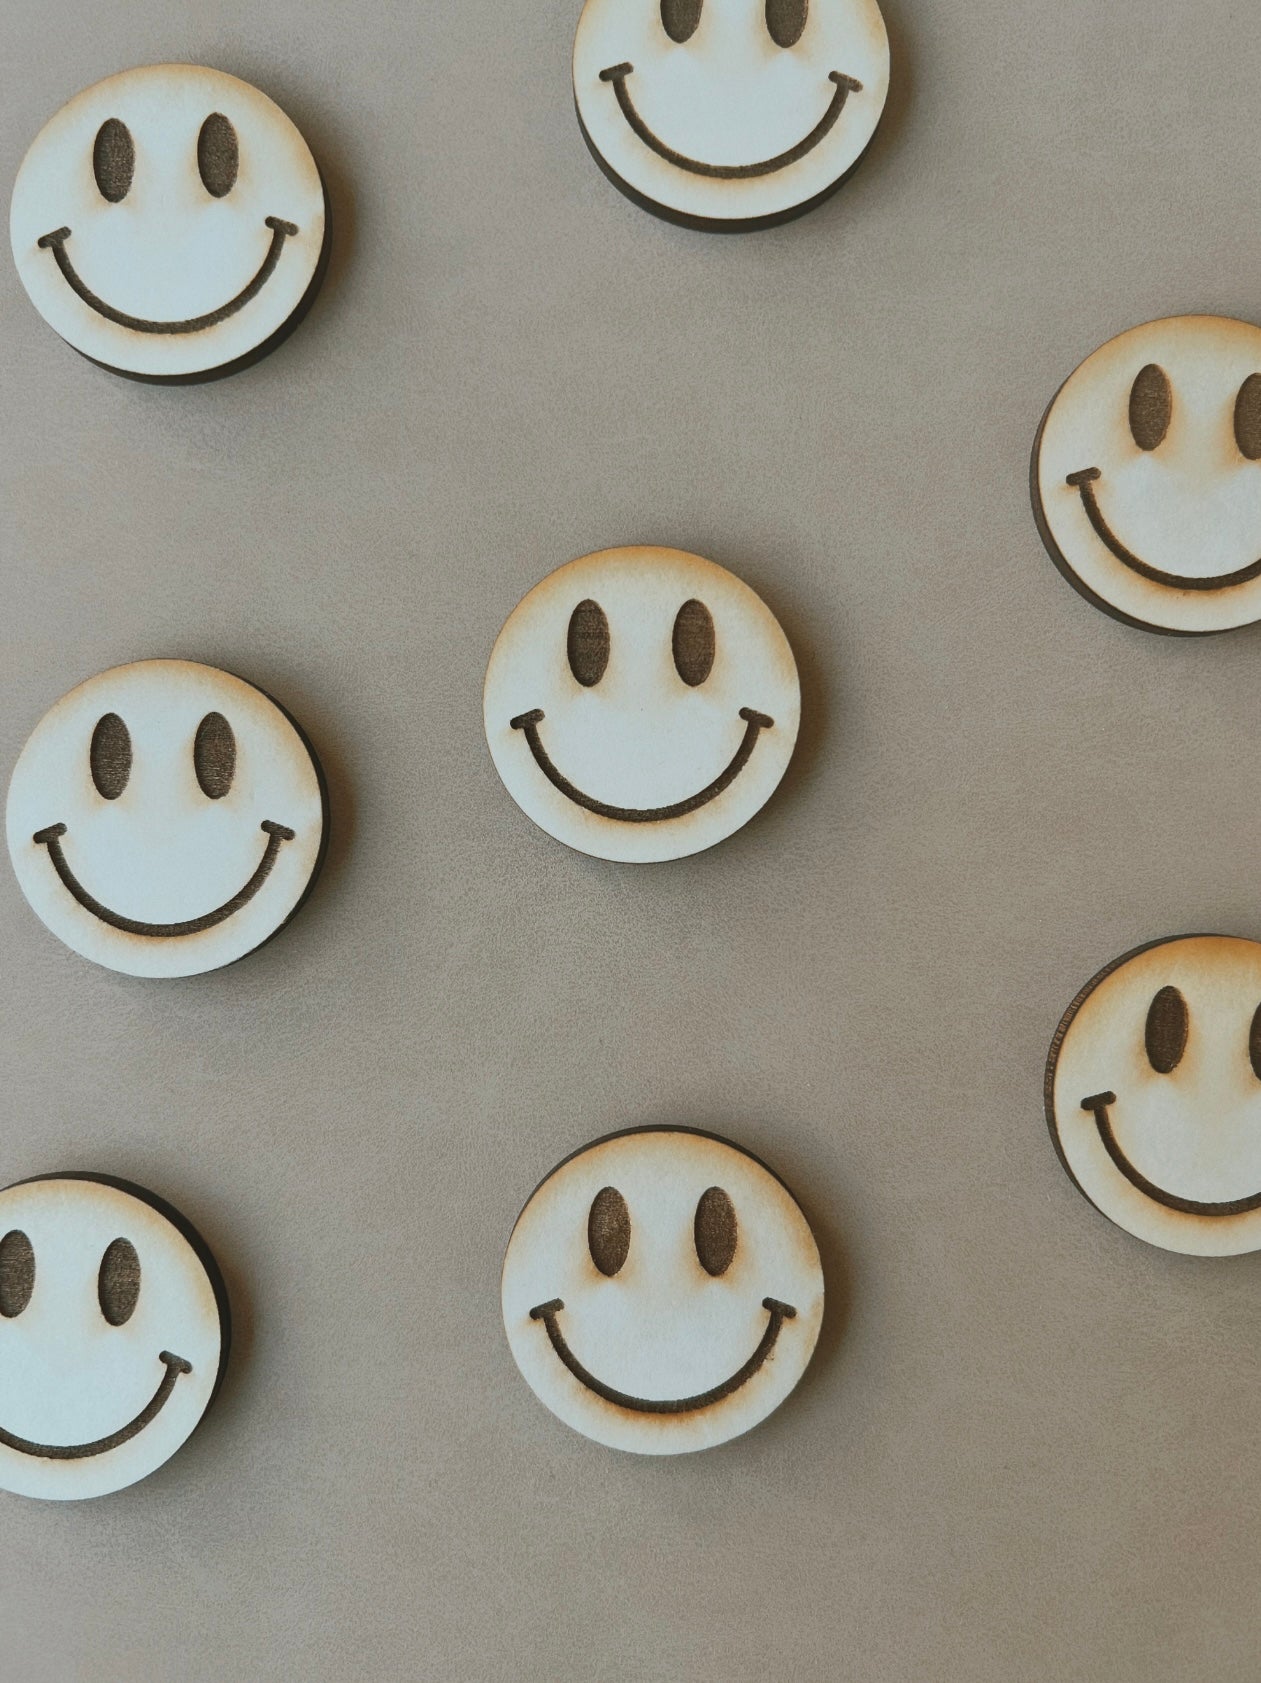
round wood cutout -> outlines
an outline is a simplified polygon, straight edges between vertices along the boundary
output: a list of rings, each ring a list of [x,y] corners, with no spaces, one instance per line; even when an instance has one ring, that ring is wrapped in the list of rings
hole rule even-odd
[[[645,1454],[675,1454],[709,1448],[748,1431],[775,1410],[796,1386],[812,1357],[823,1315],[824,1283],[816,1243],[802,1211],[782,1183],[762,1163],[725,1139],[685,1129],[647,1128],[598,1139],[561,1163],[537,1188],[516,1223],[503,1264],[501,1308],[516,1364],[539,1399],[565,1423],[601,1444]]]
[[[1173,635],[1216,632],[1261,620],[1261,329],[1247,323],[1213,316],[1181,316],[1151,322],[1123,333],[1092,354],[1067,380],[1046,412],[1034,446],[1031,480],[1035,517],[1048,551],[1067,579],[1095,606],[1126,623]]]
[[[488,742],[501,779],[522,809],[552,836],[583,852],[618,861],[662,861],[696,853],[719,842],[747,823],[775,791],[791,759],[800,720],[800,688],[792,651],[776,619],[754,591],[725,569],[696,555],[652,546],[599,551],[560,568],[532,590],[507,620],[492,653],[485,681],[484,712]]]
[[[295,723],[269,696],[238,677],[191,661],[149,660],[111,669],[71,690],[41,720],[21,753],[10,782],[6,817],[9,851],[22,891],[43,922],[73,950],[109,968],[136,976],[187,976],[218,968],[255,949],[281,929],[306,898],[323,859],[328,828],[324,784],[314,753]]]
[[[1241,938],[1202,935],[1163,939],[1125,954],[1092,978],[1067,1010],[1052,1042],[1045,1082],[1047,1120],[1061,1160],[1077,1187],[1105,1216],[1148,1243],[1187,1254],[1218,1256],[1261,1250],[1261,944]]]
[[[328,219],[322,179],[307,144],[290,119],[265,94],[234,77],[204,67],[168,63],[133,69],[103,80],[76,96],[43,127],[19,169],[11,206],[11,242],[21,280],[42,317],[80,353],[115,372],[150,381],[189,381],[225,375],[272,349],[303,316],[322,280],[327,254]]]
[[[199,1423],[217,1391],[229,1349],[229,1316],[226,1292],[211,1254],[189,1223],[153,1195],[126,1183],[80,1175],[59,1175],[20,1183],[0,1192],[0,1490],[52,1500],[76,1500],[115,1492],[148,1476],[178,1452]]]
[[[884,109],[890,66],[887,32],[876,0],[585,0],[574,46],[573,77],[578,121],[591,152],[608,178],[633,201],[668,220],[713,231],[735,231],[774,225],[811,209],[843,183],[870,143]]]

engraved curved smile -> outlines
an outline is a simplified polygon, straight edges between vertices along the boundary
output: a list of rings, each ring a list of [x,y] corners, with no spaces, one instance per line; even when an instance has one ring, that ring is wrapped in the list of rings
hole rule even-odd
[[[105,924],[129,934],[150,937],[176,937],[196,934],[222,923],[250,901],[270,874],[283,842],[294,840],[295,831],[267,819],[260,827],[269,837],[263,855],[252,876],[234,896],[215,910],[194,919],[166,924],[147,923],[122,916],[103,905],[81,885],[65,858],[61,843],[68,826],[58,823],[37,832],[32,838],[35,844],[45,846],[56,873],[75,900]]]
[[[656,808],[622,808],[599,801],[580,790],[557,769],[543,745],[537,727],[546,715],[537,708],[510,720],[510,728],[523,731],[533,756],[541,771],[560,792],[577,805],[600,816],[620,821],[642,823],[665,821],[686,815],[705,805],[726,790],[740,773],[751,756],[761,731],[774,727],[772,718],[744,706],[738,714],[746,723],[745,734],[734,756],[722,773],[698,793],[682,801]]]
[[[260,267],[250,282],[231,300],[217,309],[203,315],[179,321],[152,321],[126,314],[101,299],[82,281],[64,247],[72,231],[64,226],[39,238],[37,247],[51,251],[59,269],[70,287],[87,305],[107,320],[136,332],[161,335],[179,335],[195,333],[217,325],[239,311],[259,293],[278,265],[286,236],[297,236],[297,225],[269,215],[264,223],[272,232],[271,243]]]
[[[619,106],[630,128],[651,150],[676,167],[704,177],[727,180],[749,179],[771,174],[801,159],[818,145],[835,125],[850,94],[862,91],[862,83],[837,71],[830,72],[828,78],[835,86],[832,98],[821,119],[809,133],[792,147],[768,159],[746,165],[715,165],[691,158],[667,146],[647,125],[636,109],[626,86],[626,80],[633,72],[633,64],[626,62],[601,70],[599,79],[612,85]]]
[[[1127,567],[1144,578],[1165,586],[1182,590],[1209,591],[1224,589],[1261,577],[1261,559],[1234,571],[1208,577],[1195,577],[1169,573],[1156,568],[1140,559],[1115,536],[1101,510],[1095,490],[1095,483],[1103,476],[1096,466],[1070,473],[1065,483],[1079,491],[1084,509],[1093,529],[1112,554]]]
[[[107,1437],[83,1444],[67,1446],[37,1444],[0,1428],[0,1444],[22,1454],[49,1460],[76,1460],[89,1458],[120,1447],[149,1425],[166,1404],[180,1376],[192,1372],[192,1365],[182,1357],[163,1351],[158,1357],[167,1370],[149,1403],[128,1424]]]
[[[1128,1160],[1117,1141],[1109,1115],[1109,1107],[1117,1102],[1116,1095],[1109,1090],[1083,1099],[1080,1108],[1093,1114],[1101,1140],[1115,1166],[1128,1181],[1147,1197],[1175,1211],[1199,1216],[1218,1217],[1245,1214],[1261,1208],[1261,1192],[1240,1199],[1217,1202],[1206,1202],[1188,1199],[1165,1190],[1149,1180]]]
[[[637,1398],[606,1385],[587,1370],[573,1353],[558,1325],[557,1316],[565,1307],[562,1299],[554,1299],[535,1307],[529,1311],[531,1320],[542,1321],[552,1345],[562,1363],[586,1388],[610,1403],[636,1412],[654,1414],[683,1414],[703,1409],[734,1394],[761,1368],[771,1355],[785,1320],[796,1318],[795,1307],[767,1296],[762,1302],[770,1317],[761,1340],[748,1360],[728,1379],[707,1391],[683,1399],[661,1400]]]

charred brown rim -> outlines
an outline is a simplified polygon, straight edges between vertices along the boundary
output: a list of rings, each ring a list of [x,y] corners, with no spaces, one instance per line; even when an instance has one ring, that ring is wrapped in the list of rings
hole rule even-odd
[[[0,1445],[35,1458],[67,1461],[91,1458],[118,1448],[136,1436],[152,1422],[166,1404],[180,1376],[192,1372],[192,1365],[182,1357],[163,1350],[158,1358],[166,1370],[156,1391],[147,1405],[125,1426],[106,1437],[84,1444],[68,1446],[40,1445],[0,1428]]]
[[[757,1347],[745,1363],[725,1381],[705,1392],[684,1399],[660,1400],[638,1398],[616,1390],[595,1377],[574,1355],[558,1325],[557,1316],[565,1307],[560,1298],[538,1305],[529,1311],[530,1320],[542,1322],[557,1356],[574,1377],[596,1395],[616,1406],[645,1414],[674,1415],[696,1412],[730,1397],[759,1371],[771,1355],[784,1322],[797,1314],[795,1307],[767,1296],[762,1302],[769,1315],[767,1326]]]
[[[559,771],[543,746],[537,727],[546,717],[540,708],[517,716],[510,721],[510,729],[522,731],[535,761],[553,786],[575,804],[599,816],[623,822],[640,823],[662,822],[684,816],[707,804],[725,791],[737,778],[752,755],[761,731],[772,728],[774,721],[766,715],[744,706],[738,716],[747,723],[744,737],[727,767],[705,788],[685,800],[658,808],[621,808],[601,802],[583,792]]]
[[[232,299],[214,311],[181,321],[152,321],[126,314],[103,300],[82,281],[65,249],[65,243],[71,236],[71,228],[63,227],[46,234],[37,241],[38,248],[50,250],[66,282],[81,300],[102,317],[127,329],[145,334],[180,335],[195,333],[217,325],[234,315],[257,296],[278,265],[286,237],[298,235],[298,226],[273,216],[264,218],[264,225],[272,231],[271,243],[260,267],[250,282]]]
[[[1192,1200],[1167,1191],[1148,1179],[1129,1161],[1116,1138],[1109,1114],[1110,1108],[1118,1100],[1110,1090],[1081,1099],[1081,1109],[1093,1114],[1101,1140],[1116,1168],[1135,1188],[1154,1201],[1180,1213],[1206,1217],[1225,1217],[1246,1214],[1261,1208],[1261,1192],[1241,1199],[1216,1202]]]
[[[262,858],[251,877],[237,893],[215,910],[197,918],[169,924],[155,924],[127,918],[113,911],[97,900],[84,888],[67,862],[60,841],[67,832],[65,823],[54,824],[36,833],[32,838],[35,844],[45,846],[55,871],[75,901],[104,923],[125,933],[154,938],[175,938],[201,933],[225,921],[252,900],[272,871],[282,843],[294,839],[294,830],[267,819],[260,827],[269,837]]]
[[[1111,553],[1129,569],[1150,581],[1171,589],[1206,592],[1226,589],[1249,582],[1261,576],[1261,558],[1232,572],[1201,578],[1168,573],[1145,562],[1126,547],[1113,532],[1100,507],[1094,485],[1103,475],[1098,467],[1090,467],[1068,475],[1065,483],[1079,491],[1084,509],[1093,529]]]
[[[670,147],[651,130],[639,114],[626,87],[626,80],[633,72],[633,64],[626,62],[601,70],[599,80],[612,84],[618,104],[629,127],[648,148],[677,168],[709,179],[730,180],[752,179],[775,173],[804,157],[824,139],[838,120],[850,94],[862,91],[862,83],[838,71],[829,72],[828,79],[835,85],[832,98],[822,117],[812,130],[792,147],[768,159],[745,165],[715,165],[691,158]]]

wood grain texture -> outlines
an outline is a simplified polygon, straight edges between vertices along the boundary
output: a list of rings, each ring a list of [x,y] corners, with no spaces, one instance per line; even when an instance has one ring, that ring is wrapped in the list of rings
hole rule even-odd
[[[265,94],[238,79],[201,66],[149,65],[107,78],[80,93],[47,123],[30,147],[15,182],[9,223],[14,257],[23,283],[40,314],[82,355],[116,372],[146,381],[187,383],[237,370],[278,344],[308,309],[326,268],[329,222],[322,179],[308,146],[292,122]]]

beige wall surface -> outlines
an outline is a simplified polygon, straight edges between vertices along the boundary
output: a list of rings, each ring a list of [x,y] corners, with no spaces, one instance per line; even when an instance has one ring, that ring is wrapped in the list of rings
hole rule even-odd
[[[149,389],[96,370],[56,340],[1,262],[4,775],[41,712],[78,679],[131,657],[177,654],[224,665],[280,696],[307,726],[329,770],[335,837],[318,891],[285,935],[237,967],[191,982],[135,982],[80,961],[41,927],[0,867],[0,1180],[74,1166],[134,1177],[181,1205],[225,1262],[240,1336],[222,1398],[186,1450],[143,1485],[80,1507],[0,1499],[0,1675],[6,1683],[362,1679],[958,1683],[1254,1683],[1261,1671],[1261,1256],[1206,1263],[1146,1248],[1094,1214],[1056,1164],[1041,1114],[1041,1066],[1060,1011],[1098,965],[1146,937],[1198,928],[1261,936],[1261,629],[1179,642],[1119,626],[1077,598],[1044,555],[1027,504],[1028,449],[1045,402],[1086,352],[1126,325],[1175,310],[1261,317],[1261,184],[1255,135],[1261,36],[1239,0],[1170,7],[1145,0],[887,0],[895,83],[886,122],[856,178],[821,210],[780,230],[727,239],[664,226],[617,195],[584,152],[567,85],[577,0],[488,0],[482,5],[7,0],[0,143],[6,181],[44,120],[78,88],[131,63],[182,57],[232,70],[273,94],[305,130],[328,176],[337,240],[326,288],[298,334],[258,368],[204,388]],[[701,1456],[652,1461],[600,1449],[553,1420],[516,1374],[497,1314],[499,1258],[523,1198],[557,1158],[596,1134],[645,1121],[721,1130],[769,1159],[796,1190],[820,1237],[831,1300],[817,1359],[796,1396],[753,1435]],[[765,813],[718,850],[668,866],[616,866],[575,855],[533,827],[500,787],[482,737],[479,691],[491,642],[518,597],[555,565],[598,546],[649,541],[696,549],[740,573],[779,615],[800,657],[806,717],[797,760]]]

